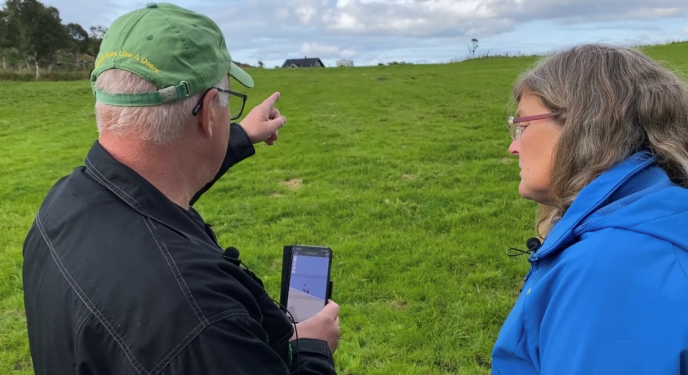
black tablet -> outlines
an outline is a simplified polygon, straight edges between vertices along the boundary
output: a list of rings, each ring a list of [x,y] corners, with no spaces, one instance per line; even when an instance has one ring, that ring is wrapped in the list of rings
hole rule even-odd
[[[280,303],[287,311],[294,323],[299,323],[317,314],[327,303],[331,299],[332,283],[330,278],[333,252],[329,247],[301,245],[284,246],[281,288]]]

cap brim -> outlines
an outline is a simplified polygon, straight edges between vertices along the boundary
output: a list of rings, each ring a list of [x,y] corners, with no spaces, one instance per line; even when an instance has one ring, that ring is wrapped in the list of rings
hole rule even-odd
[[[228,73],[231,77],[235,78],[238,82],[248,88],[253,88],[254,82],[251,76],[241,68],[233,62],[231,62],[230,70]]]

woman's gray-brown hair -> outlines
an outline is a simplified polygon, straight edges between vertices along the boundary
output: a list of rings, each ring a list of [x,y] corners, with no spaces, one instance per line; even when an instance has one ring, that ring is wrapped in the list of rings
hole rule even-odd
[[[550,190],[554,204],[550,206],[540,206],[537,228],[538,235],[543,239],[554,223],[563,216],[581,190],[601,174],[639,150],[647,150],[657,156],[659,164],[674,182],[684,187],[688,186],[688,88],[678,75],[636,49],[595,44],[586,44],[564,50],[543,59],[531,70],[519,77],[512,90],[513,99],[517,101],[525,94],[533,94],[540,98],[547,108],[558,115],[553,120],[563,128],[554,152],[550,181]]]

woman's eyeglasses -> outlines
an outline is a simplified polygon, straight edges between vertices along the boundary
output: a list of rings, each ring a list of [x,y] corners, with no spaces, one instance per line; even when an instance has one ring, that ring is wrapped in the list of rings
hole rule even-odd
[[[509,117],[507,120],[507,126],[513,141],[519,138],[524,128],[530,124],[522,124],[531,121],[544,119],[548,119],[556,116],[558,114],[552,113],[547,113],[545,114],[536,115],[521,117]]]

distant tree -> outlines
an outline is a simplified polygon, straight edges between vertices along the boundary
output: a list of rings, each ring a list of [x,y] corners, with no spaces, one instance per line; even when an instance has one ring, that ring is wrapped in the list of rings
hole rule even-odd
[[[262,61],[258,61],[258,64],[259,68],[264,68],[264,63]]]
[[[74,23],[70,23],[65,27],[71,39],[71,49],[74,54],[74,58],[75,64],[82,64],[79,60],[79,54],[84,54],[89,52],[91,41],[88,33],[81,25]]]
[[[101,42],[108,28],[99,25],[91,26],[87,29],[76,23],[63,24],[57,8],[45,5],[38,0],[5,0],[4,5],[0,10],[0,55],[2,59],[2,68],[7,69],[19,63],[24,63],[29,70],[35,70],[36,79],[41,77],[41,67],[48,67],[49,72],[55,66],[67,61],[75,61],[68,66],[79,66],[86,70],[85,61],[91,61],[99,52]]]
[[[11,38],[14,34],[9,34],[9,22],[7,13],[3,9],[0,13],[0,55],[2,55],[2,65],[3,69],[7,69],[7,57],[9,50],[13,48],[15,43]]]
[[[90,28],[89,41],[89,45],[88,54],[94,57],[98,55],[100,48],[101,43],[104,36],[107,31],[107,28],[102,26],[91,26]]]
[[[45,13],[41,14],[41,18],[45,23],[41,28],[44,40],[51,43],[51,45],[41,45],[43,55],[40,59],[41,62],[49,66],[49,71],[56,62],[56,54],[59,50],[69,48],[73,42],[68,31],[62,23],[58,9],[51,6],[45,8]],[[36,70],[38,79],[39,76],[38,64]]]
[[[36,0],[7,0],[3,12],[6,24],[10,29],[16,31],[10,43],[20,52],[29,68],[32,61],[35,65],[36,78],[40,78],[40,64],[49,62],[52,67],[56,51],[69,45],[70,38],[66,28],[62,25],[58,10],[53,7],[46,7]]]
[[[474,39],[471,39],[472,44],[473,45],[469,46],[469,53],[472,59],[473,58],[475,57],[475,51],[478,47],[478,39],[472,38]]]

